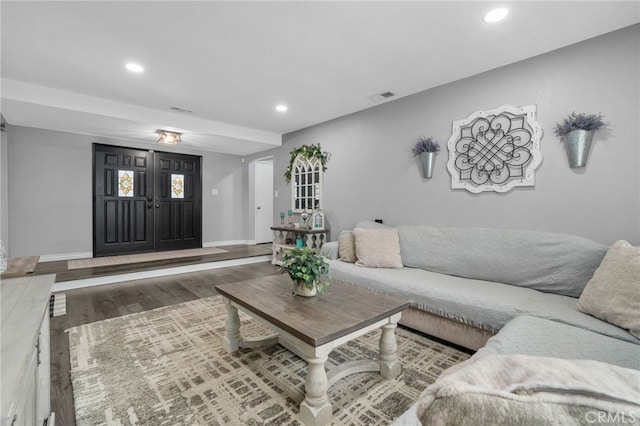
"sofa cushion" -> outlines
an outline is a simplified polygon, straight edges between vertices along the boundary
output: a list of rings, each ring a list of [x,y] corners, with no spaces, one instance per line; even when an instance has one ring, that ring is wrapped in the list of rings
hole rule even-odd
[[[357,259],[356,255],[355,244],[355,237],[352,231],[342,231],[339,236],[338,240],[339,246],[339,259],[344,262],[355,263]]]
[[[640,345],[616,339],[581,328],[537,317],[526,315],[521,315],[510,321],[477,352],[473,357],[480,357],[495,354],[519,354],[539,356],[550,356],[566,359],[588,359],[608,363],[626,368],[640,370]]]
[[[337,241],[325,242],[320,249],[319,254],[329,259],[335,260],[339,258],[339,242]]]
[[[403,266],[400,254],[398,232],[396,228],[378,229],[371,229],[357,228],[352,231],[355,237],[356,258],[357,257],[356,265],[361,266],[380,268],[402,268]]]
[[[640,248],[634,247],[625,241],[617,241],[609,249],[601,264],[595,272],[593,277],[587,285],[579,299],[577,306],[579,310],[616,325],[629,330],[635,337],[640,337]]]
[[[425,226],[398,226],[402,259],[405,266],[420,268],[435,272],[469,278],[509,284],[578,298],[602,260],[607,250],[606,246],[584,238],[554,233],[520,230],[510,230],[475,228],[452,228]]]
[[[640,343],[639,339],[631,335],[628,331],[576,310],[577,298],[537,291],[532,289],[494,282],[457,277],[428,271],[416,268],[391,269],[377,268],[361,268],[351,264],[329,259],[330,273],[336,279],[343,280],[373,290],[393,295],[411,302],[412,307],[462,322],[495,333],[499,331],[507,322],[520,315],[526,314],[561,322],[634,343]]]

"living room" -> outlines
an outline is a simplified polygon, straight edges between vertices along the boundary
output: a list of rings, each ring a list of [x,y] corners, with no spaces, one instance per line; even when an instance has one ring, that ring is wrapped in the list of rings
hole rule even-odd
[[[46,260],[57,261],[92,256],[93,240],[92,192],[92,143],[202,155],[203,181],[202,245],[250,244],[255,241],[254,221],[250,209],[253,189],[249,169],[255,159],[272,159],[274,190],[272,224],[280,223],[279,212],[290,210],[290,186],[283,177],[293,147],[319,143],[331,156],[324,174],[323,209],[333,240],[363,220],[383,219],[384,224],[498,228],[554,232],[587,238],[607,246],[621,239],[640,246],[640,104],[640,19],[638,2],[586,2],[583,10],[574,2],[556,2],[578,10],[576,21],[548,24],[571,34],[581,26],[580,13],[586,18],[602,12],[598,5],[615,15],[613,28],[538,53],[531,57],[506,60],[485,70],[476,57],[466,69],[445,66],[457,55],[429,58],[428,62],[450,74],[432,86],[421,81],[412,83],[421,90],[411,91],[392,79],[362,97],[392,91],[396,96],[346,113],[332,116],[280,133],[268,127],[245,138],[261,148],[232,153],[189,145],[189,131],[183,131],[181,146],[157,148],[153,131],[168,117],[164,111],[140,127],[153,128],[150,135],[118,137],[111,132],[100,134],[92,128],[94,110],[83,116],[85,129],[63,127],[64,120],[44,109],[23,113],[16,104],[39,104],[18,89],[43,89],[44,82],[5,72],[12,69],[3,56],[3,114],[6,120],[0,153],[1,239],[10,257],[37,255]],[[453,122],[467,118],[477,111],[488,111],[506,105],[536,107],[536,120],[543,132],[540,147],[542,162],[535,172],[535,184],[500,192],[471,193],[463,189],[453,189],[447,161]],[[596,133],[586,167],[570,168],[562,141],[554,135],[554,125],[573,112],[603,115],[607,127]],[[432,178],[424,179],[420,163],[410,150],[420,136],[431,137],[440,143]],[[527,42],[534,46],[547,24],[527,22],[531,27],[508,28],[529,33]],[[10,9],[3,1],[3,49],[16,49],[5,24]],[[495,45],[475,45],[471,34],[466,49],[491,51]],[[182,96],[167,90],[168,104],[178,103]],[[422,59],[416,59],[428,81],[429,68]],[[493,43],[500,44],[510,33],[497,33]],[[506,20],[518,18],[517,1]],[[415,51],[401,67],[411,67],[410,57],[422,55]],[[62,59],[62,67],[82,73]],[[43,124],[26,124],[25,115]],[[47,90],[40,92],[52,99],[54,94]],[[287,114],[296,115],[293,104]],[[272,116],[271,121],[284,120],[279,116]],[[538,7],[554,9],[551,3]],[[343,66],[336,62],[336,73]]]

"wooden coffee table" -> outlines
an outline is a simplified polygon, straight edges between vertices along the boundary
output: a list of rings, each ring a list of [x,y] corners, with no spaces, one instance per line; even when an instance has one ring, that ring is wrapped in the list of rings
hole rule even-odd
[[[300,407],[300,416],[305,425],[324,425],[332,420],[332,407],[327,396],[327,388],[345,376],[358,372],[375,371],[388,379],[394,378],[402,371],[396,352],[395,329],[404,309],[409,306],[409,302],[337,281],[329,286],[327,294],[308,298],[292,295],[292,282],[288,276],[282,275],[229,284],[219,285],[215,288],[223,298],[227,309],[223,346],[230,354],[241,348],[280,344],[291,350],[306,361],[308,365],[305,387],[305,398]],[[378,328],[382,328],[379,359],[375,360],[351,361],[335,367],[327,372],[324,367],[329,354],[334,348]],[[239,309],[273,330],[278,334],[264,338],[242,339],[240,335]]]

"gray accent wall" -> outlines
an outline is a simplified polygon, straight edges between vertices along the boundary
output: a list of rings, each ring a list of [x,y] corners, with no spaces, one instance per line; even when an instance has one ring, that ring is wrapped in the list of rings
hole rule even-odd
[[[8,137],[7,132],[3,130],[0,134],[0,239],[3,243],[7,256],[10,256],[8,243],[9,239],[8,206]]]
[[[332,154],[324,180],[325,211],[333,240],[341,230],[352,228],[358,221],[379,218],[390,224],[430,224],[440,226],[518,228],[559,232],[583,236],[607,244],[622,238],[640,245],[640,24],[597,38],[429,90],[286,135],[282,147],[243,158],[235,156],[179,148],[162,150],[203,156],[203,243],[252,241],[254,217],[249,214],[249,168],[252,159],[274,156],[274,223],[279,223],[278,211],[290,209],[290,187],[283,178],[291,148],[305,144],[319,143]],[[62,256],[92,252],[92,142],[149,149],[152,145],[135,142],[8,125],[0,143],[0,234],[12,256],[40,255]],[[465,118],[475,111],[492,109],[507,104],[518,106],[536,104],[544,136],[541,143],[543,161],[536,173],[536,187],[515,189],[505,194],[490,193],[472,194],[464,190],[452,190],[450,176],[446,168],[447,156],[446,143],[451,134],[453,121]],[[597,133],[586,169],[569,169],[563,146],[553,134],[553,124],[572,112],[603,113],[610,124],[606,131]],[[422,179],[419,161],[411,155],[411,147],[419,136],[434,136],[444,147],[437,157],[433,179]],[[212,189],[219,189],[219,195],[212,195]],[[380,92],[395,88],[381,87]]]
[[[335,240],[341,230],[352,228],[358,221],[379,218],[390,224],[427,224],[439,226],[517,228],[558,232],[584,236],[606,244],[623,238],[636,245],[640,243],[640,86],[640,26],[636,25],[539,56],[403,98],[286,135],[282,147],[269,152],[274,155],[275,190],[280,194],[274,204],[274,222],[279,211],[288,209],[290,188],[282,176],[288,163],[291,149],[300,145],[319,143],[332,154],[324,180],[325,213],[331,226],[331,237]],[[538,121],[545,131],[541,144],[543,161],[536,173],[535,187],[517,188],[503,194],[489,193],[473,194],[464,190],[452,190],[450,173],[446,170],[447,154],[446,144],[452,132],[452,122],[467,117],[475,111],[493,109],[506,104],[517,106],[536,104]],[[563,146],[552,131],[554,124],[572,112],[602,113],[610,124],[607,130],[596,134],[590,158],[585,169],[569,169]],[[411,155],[411,149],[418,136],[433,136],[443,148],[437,156],[433,179],[422,179],[419,161]],[[395,88],[380,86],[380,92]]]
[[[245,217],[240,213],[247,210],[248,176],[247,168],[241,157],[187,149],[151,145],[133,141],[119,140],[76,134],[16,126],[8,126],[8,218],[10,238],[9,245],[12,256],[36,255],[69,257],[91,253],[93,245],[92,204],[92,142],[97,143],[198,155],[202,155],[203,185],[203,244],[245,241],[253,236],[245,235]],[[212,195],[212,189],[218,189],[219,195]]]

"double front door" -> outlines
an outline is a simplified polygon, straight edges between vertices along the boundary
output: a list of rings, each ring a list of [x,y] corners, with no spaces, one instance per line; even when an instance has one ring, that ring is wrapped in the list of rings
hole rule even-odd
[[[98,256],[194,248],[200,248],[202,244],[202,216],[201,157],[195,156],[94,144],[94,186],[93,190],[94,232],[94,256]]]

